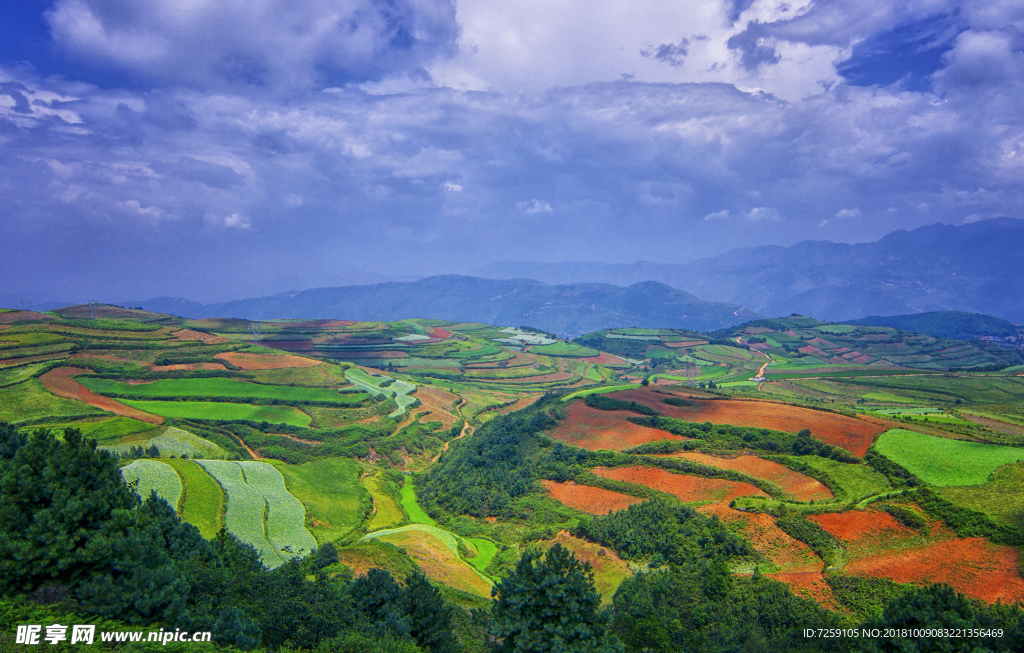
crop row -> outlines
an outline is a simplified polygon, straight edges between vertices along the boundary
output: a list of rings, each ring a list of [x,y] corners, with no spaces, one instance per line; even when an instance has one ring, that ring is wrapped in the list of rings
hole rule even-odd
[[[155,460],[137,460],[121,469],[121,473],[126,483],[135,484],[135,492],[143,499],[149,498],[151,492],[155,491],[159,497],[164,499],[171,507],[176,509],[182,493],[182,485],[181,480],[173,468],[166,464]]]

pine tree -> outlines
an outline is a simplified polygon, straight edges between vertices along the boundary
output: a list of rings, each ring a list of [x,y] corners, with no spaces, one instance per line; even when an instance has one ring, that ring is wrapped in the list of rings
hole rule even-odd
[[[606,617],[599,612],[600,596],[595,589],[590,565],[580,563],[568,550],[557,544],[542,555],[536,552],[527,553],[521,558],[514,571],[493,588],[492,594],[496,599],[492,611],[493,621],[490,634],[498,641],[498,650],[507,652],[554,653],[609,653],[621,650],[618,640],[608,634]]]

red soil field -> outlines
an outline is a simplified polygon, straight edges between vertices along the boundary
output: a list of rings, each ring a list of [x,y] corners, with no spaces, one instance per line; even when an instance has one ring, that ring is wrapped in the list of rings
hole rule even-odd
[[[602,352],[597,356],[587,357],[579,359],[580,360],[601,365],[618,366],[624,366],[629,365],[623,360],[617,356],[603,352]]]
[[[740,534],[750,541],[755,550],[781,569],[777,572],[764,575],[784,583],[797,595],[812,599],[829,608],[836,608],[836,603],[830,589],[822,576],[823,562],[807,545],[793,538],[780,529],[770,515],[759,513],[746,513],[735,510],[722,502],[702,506],[697,509],[704,514],[718,516],[725,524],[739,527]]]
[[[723,458],[695,452],[671,453],[671,457],[682,458],[707,465],[740,472],[772,482],[785,492],[801,501],[833,499],[833,495],[829,489],[813,478],[792,470],[780,464],[750,455],[742,455],[732,458]]]
[[[313,367],[321,364],[321,361],[311,359],[299,356],[285,355],[264,355],[234,352],[225,352],[215,356],[245,370],[265,370],[272,369]]]
[[[707,515],[716,515],[727,525],[738,525],[740,534],[750,541],[755,550],[764,555],[769,561],[779,566],[781,572],[792,573],[821,572],[824,565],[823,561],[804,543],[791,537],[779,528],[771,516],[763,513],[748,513],[735,510],[723,503],[716,503],[702,506],[697,509]]]
[[[517,411],[532,405],[541,395],[530,395],[517,400],[515,403],[500,409],[497,412],[502,415]]]
[[[429,334],[431,338],[442,340],[450,338],[452,336],[451,332],[439,327],[427,327],[431,330]]]
[[[847,564],[846,572],[850,574],[889,578],[898,582],[916,582],[947,583],[963,594],[991,603],[1000,600],[1004,603],[1013,603],[1024,598],[1024,581],[1017,572],[1019,553],[1012,547],[992,544],[981,538],[953,538],[918,547],[901,549],[855,559]]]
[[[642,388],[612,393],[612,397],[649,406],[668,416],[699,423],[706,422],[765,428],[794,433],[806,428],[811,430],[813,437],[825,443],[845,449],[858,456],[863,456],[876,436],[887,430],[884,426],[863,420],[842,415],[784,404],[759,401],[725,400],[691,400],[693,405],[681,407],[671,406],[662,402],[663,396],[646,389]]]
[[[188,370],[224,370],[228,369],[223,364],[217,363],[193,363],[189,364],[154,365],[150,365],[151,371],[165,371]]]
[[[40,376],[39,380],[47,391],[61,397],[84,402],[102,410],[143,421],[148,423],[159,424],[163,423],[164,418],[131,407],[109,398],[91,392],[72,378],[73,375],[90,373],[91,370],[72,367],[64,367],[51,370]]]
[[[592,408],[580,401],[571,403],[567,409],[567,418],[559,423],[559,426],[548,432],[549,436],[571,445],[591,450],[610,449],[619,451],[657,440],[683,440],[688,439],[656,429],[637,425],[626,420],[635,413],[619,411],[604,411]]]
[[[910,537],[917,535],[914,531],[903,525],[888,513],[871,510],[852,510],[842,513],[826,513],[818,515],[808,515],[809,519],[816,522],[825,530],[843,542],[853,542],[866,539],[881,538],[888,540]]]
[[[578,485],[572,482],[561,483],[542,479],[542,483],[550,496],[569,507],[597,515],[604,515],[627,507],[632,504],[642,502],[642,498],[627,495],[600,488],[583,485]]]
[[[594,473],[606,478],[639,484],[653,489],[672,494],[684,502],[713,501],[727,503],[738,496],[753,496],[768,497],[766,493],[750,484],[718,479],[710,479],[696,476],[674,473],[663,469],[638,466],[615,468],[594,468]]]

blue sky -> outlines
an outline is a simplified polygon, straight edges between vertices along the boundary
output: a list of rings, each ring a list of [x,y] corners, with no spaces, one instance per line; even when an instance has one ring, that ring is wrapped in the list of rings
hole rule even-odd
[[[0,256],[1,295],[107,301],[168,295],[211,301],[313,287],[470,270],[496,260],[686,261],[739,247],[814,239],[856,242],[939,221],[956,224],[999,216],[1024,217],[1024,6],[1017,0],[882,2],[878,0],[709,0],[676,2],[588,0],[306,0],[19,0],[0,4]]]

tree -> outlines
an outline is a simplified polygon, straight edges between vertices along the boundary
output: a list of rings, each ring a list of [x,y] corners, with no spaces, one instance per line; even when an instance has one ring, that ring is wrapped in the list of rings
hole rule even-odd
[[[493,588],[492,594],[496,599],[492,609],[491,636],[498,640],[498,650],[507,652],[558,653],[590,652],[609,653],[622,650],[618,640],[608,633],[606,616],[599,611],[600,596],[594,588],[593,573],[588,564],[581,563],[566,549],[556,544],[544,554],[529,551],[521,558],[514,571]]]

